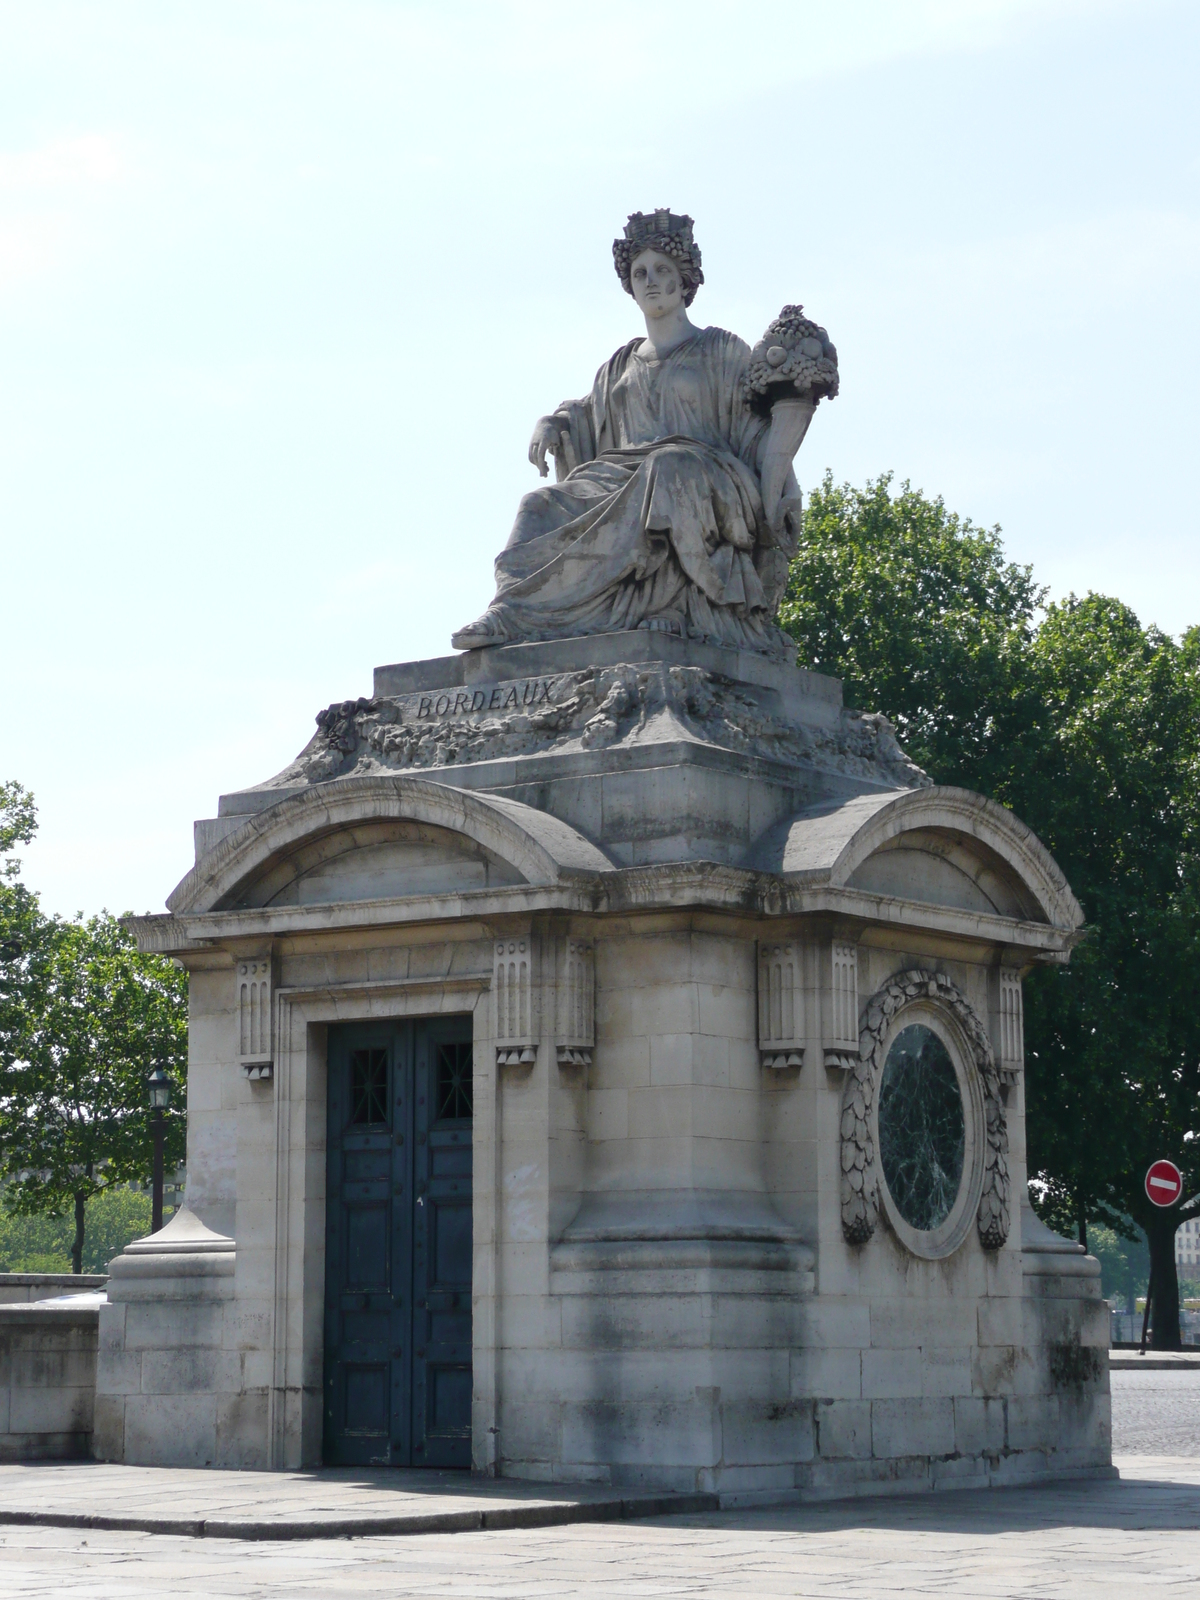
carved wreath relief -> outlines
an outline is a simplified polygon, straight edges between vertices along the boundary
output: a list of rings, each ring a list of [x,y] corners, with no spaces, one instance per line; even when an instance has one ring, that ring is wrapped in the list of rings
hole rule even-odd
[[[913,1002],[928,998],[949,1010],[966,1036],[983,1092],[985,1119],[982,1191],[975,1220],[984,1249],[999,1249],[1007,1239],[1010,1223],[1010,1194],[1007,1127],[999,1073],[988,1034],[963,993],[943,974],[914,969],[901,974],[871,998],[860,1034],[858,1056],[852,1065],[844,1090],[841,1121],[841,1206],[844,1237],[852,1244],[866,1243],[876,1229],[879,1207],[879,1162],[872,1130],[872,1112],[884,1066],[884,1041],[897,1014]]]

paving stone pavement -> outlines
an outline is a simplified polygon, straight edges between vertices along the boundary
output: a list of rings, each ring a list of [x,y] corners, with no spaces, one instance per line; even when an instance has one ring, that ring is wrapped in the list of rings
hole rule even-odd
[[[1184,1371],[1115,1371],[1111,1373],[1114,1451],[1165,1456],[1200,1457],[1200,1370]]]
[[[1121,1374],[1113,1386],[1120,1481],[1076,1482],[1025,1490],[973,1491],[541,1529],[275,1543],[122,1532],[0,1527],[0,1595],[111,1600],[132,1595],[290,1600],[296,1597],[487,1600],[712,1597],[877,1600],[927,1595],[983,1600],[1127,1600],[1132,1593],[1192,1600],[1200,1584],[1200,1374]],[[1149,1454],[1149,1443],[1187,1431],[1187,1454]]]
[[[455,1532],[604,1521],[717,1509],[719,1501],[712,1493],[675,1494],[477,1478],[458,1471],[345,1468],[293,1473],[231,1470],[168,1469],[79,1461],[0,1465],[0,1526],[30,1524],[237,1539],[300,1539]]]
[[[783,1510],[714,1513],[638,1523],[592,1524],[553,1529],[279,1543],[21,1528],[0,1530],[0,1589],[6,1595],[114,1600],[132,1595],[290,1600],[295,1597],[407,1600],[411,1597],[509,1597],[663,1600],[667,1597],[835,1597],[839,1600],[890,1600],[894,1596],[966,1596],[973,1600],[1127,1600],[1131,1593],[1185,1597],[1200,1594],[1200,1461],[1128,1456],[1123,1481],[1053,1486],[1035,1490],[972,1491]]]

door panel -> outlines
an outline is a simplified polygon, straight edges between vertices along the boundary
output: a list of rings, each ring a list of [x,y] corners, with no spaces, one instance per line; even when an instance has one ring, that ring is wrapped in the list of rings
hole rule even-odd
[[[432,1265],[430,1279],[430,1288],[456,1288],[461,1286],[465,1266],[469,1269],[471,1245],[472,1221],[470,1198],[464,1201],[435,1199],[431,1202],[432,1242]]]
[[[469,1467],[471,1414],[472,1098],[470,1017],[344,1025],[329,1028],[325,1356],[325,1458],[329,1463]]]
[[[386,1419],[388,1412],[388,1368],[384,1364],[365,1366],[347,1364],[344,1368],[345,1426],[347,1433],[366,1438],[380,1436],[385,1430],[379,1425]]]
[[[423,1040],[422,1081],[415,1108],[416,1141],[414,1166],[419,1222],[414,1238],[413,1289],[415,1304],[414,1426],[422,1430],[418,1460],[430,1466],[469,1466],[471,1425],[471,1263],[472,1257],[471,1170],[472,1090],[470,1044],[460,1033],[433,1022]]]
[[[384,1204],[366,1206],[347,1204],[345,1222],[347,1264],[346,1269],[346,1286],[351,1289],[374,1288],[386,1291],[388,1284],[388,1207]]]

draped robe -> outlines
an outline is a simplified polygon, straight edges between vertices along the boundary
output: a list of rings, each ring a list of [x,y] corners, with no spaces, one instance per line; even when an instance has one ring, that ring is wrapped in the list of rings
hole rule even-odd
[[[776,654],[792,649],[772,621],[779,594],[767,595],[755,560],[776,543],[763,514],[757,459],[769,425],[746,407],[741,382],[751,353],[743,340],[720,328],[706,328],[659,360],[639,355],[640,338],[623,347],[598,371],[590,396],[562,404],[552,416],[561,433],[556,459],[558,481],[523,497],[508,545],[496,561],[497,592],[486,619],[501,639],[544,639],[656,625],[694,639]]]

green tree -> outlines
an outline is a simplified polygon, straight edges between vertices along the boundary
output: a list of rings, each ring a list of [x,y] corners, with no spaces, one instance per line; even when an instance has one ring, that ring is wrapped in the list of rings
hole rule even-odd
[[[88,1200],[110,1187],[149,1176],[152,1145],[144,1080],[158,1062],[180,1082],[186,1069],[186,977],[166,959],[139,954],[126,928],[106,912],[86,920],[47,917],[6,864],[0,1005],[0,1180],[6,1180],[3,1203],[12,1215],[58,1217],[73,1212],[72,1270],[82,1272]],[[31,839],[35,824],[31,797],[15,785],[7,785],[5,824],[10,845]],[[178,1166],[184,1155],[184,1114],[178,1107],[167,1114],[166,1162]]]
[[[1174,1236],[1188,1209],[1151,1206],[1143,1187],[1147,1167],[1164,1155],[1181,1166],[1187,1198],[1200,1192],[1200,1023],[1194,1001],[1194,975],[1200,963],[1200,680],[1195,629],[1181,644],[1149,627],[1118,601],[1092,594],[1050,608],[1033,645],[1046,716],[1036,755],[1013,780],[1013,802],[1053,851],[1085,908],[1090,929],[1068,967],[1037,970],[1027,986],[1029,1148],[1031,1169],[1045,1181],[1043,1208],[1059,1227],[1096,1215],[1120,1232],[1133,1220],[1147,1236],[1152,1270],[1151,1325],[1156,1348],[1175,1348],[1180,1343]]]
[[[999,529],[981,530],[905,484],[895,495],[886,476],[858,490],[827,478],[812,496],[780,619],[798,641],[800,661],[842,677],[850,705],[887,712],[910,753],[937,782],[971,787],[1011,807],[1040,834],[1067,873],[1088,917],[1088,933],[1067,967],[1036,969],[1026,986],[1027,1096],[1030,1168],[1047,1221],[1084,1238],[1089,1215],[1126,1234],[1132,1217],[1147,1233],[1155,1272],[1154,1342],[1170,1348],[1179,1341],[1173,1235],[1183,1214],[1151,1209],[1141,1183],[1150,1160],[1167,1154],[1184,1168],[1187,1195],[1200,1195],[1197,1010],[1188,990],[1200,962],[1200,685],[1200,630],[1178,643],[1141,623],[1121,602],[1093,595],[1046,608],[1029,569],[1005,562]]]
[[[45,928],[36,897],[19,879],[21,859],[14,853],[18,846],[30,843],[36,831],[36,812],[33,796],[17,782],[0,782],[0,1050],[20,1033],[27,977],[45,937]]]
[[[1028,568],[1005,561],[999,528],[983,530],[905,484],[893,495],[888,474],[862,489],[834,484],[829,474],[807,501],[802,542],[794,560],[780,613],[780,624],[798,640],[800,663],[841,678],[847,705],[887,714],[908,754],[939,781],[1000,794],[1037,714],[1036,690],[1027,671],[1035,614],[1044,596]]]
[[[36,831],[36,809],[33,795],[15,781],[0,782],[0,879],[11,880],[19,876],[20,862],[12,853],[17,845],[30,843]]]
[[[1137,1296],[1143,1292],[1146,1285],[1149,1265],[1149,1253],[1144,1236],[1131,1221],[1125,1233],[1119,1233],[1105,1223],[1093,1222],[1088,1226],[1088,1247],[1100,1262],[1102,1273],[1102,1294],[1106,1299],[1118,1301],[1127,1311],[1134,1312]]]
[[[83,1273],[104,1273],[109,1262],[133,1240],[151,1231],[151,1200],[147,1194],[128,1187],[111,1186],[86,1201],[85,1243],[82,1262]],[[74,1229],[73,1216],[13,1216],[0,1212],[0,1272],[70,1272]]]

